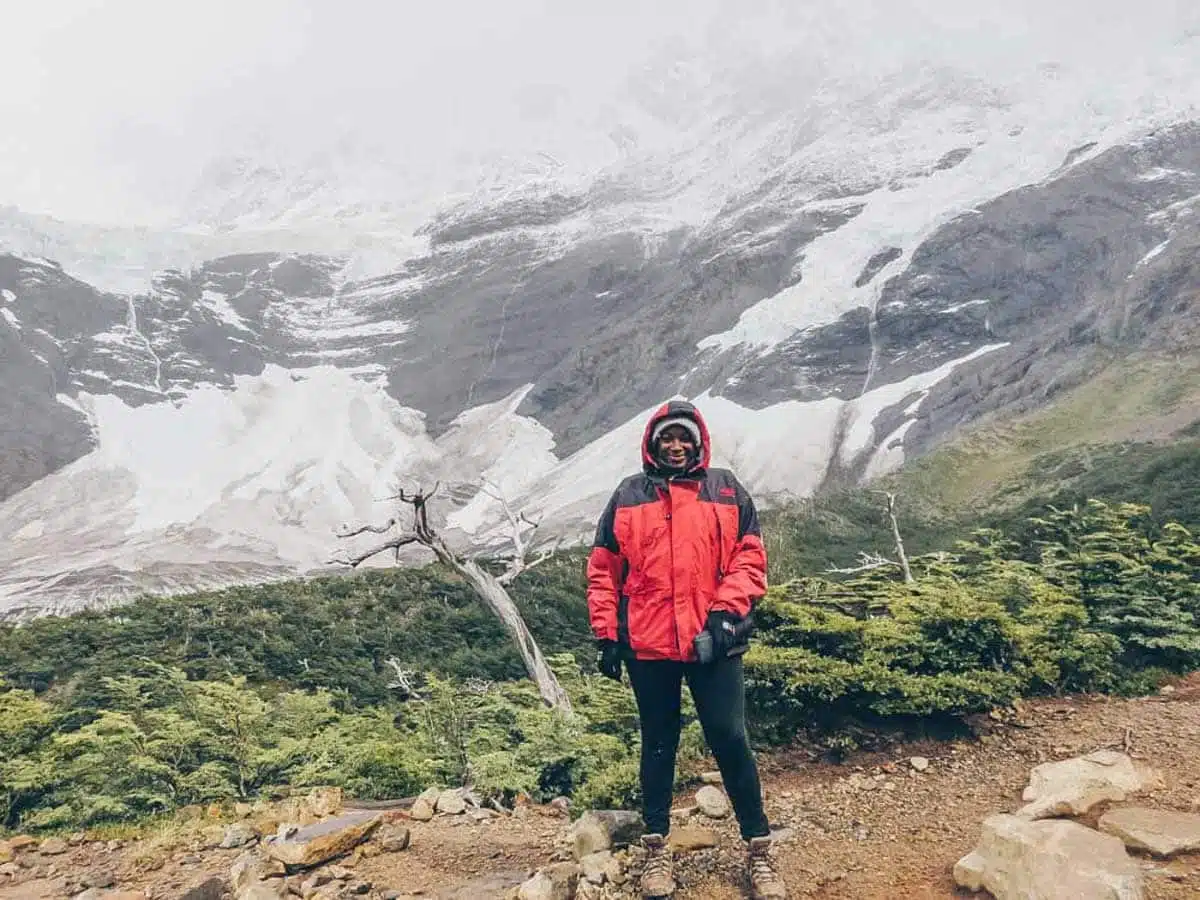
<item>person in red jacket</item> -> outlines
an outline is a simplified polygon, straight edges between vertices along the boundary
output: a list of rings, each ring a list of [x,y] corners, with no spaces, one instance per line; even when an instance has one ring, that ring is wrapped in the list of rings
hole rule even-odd
[[[648,854],[641,885],[644,897],[669,896],[675,889],[672,860],[667,841],[681,723],[681,684],[687,681],[707,743],[714,754],[748,850],[752,895],[757,900],[785,900],[786,890],[771,862],[769,828],[764,812],[757,766],[746,736],[742,654],[748,647],[754,603],[766,593],[766,555],[753,499],[731,471],[710,467],[711,444],[705,420],[691,402],[671,401],[659,408],[647,422],[642,441],[642,471],[621,481],[600,518],[587,565],[589,619],[599,645],[599,668],[604,675],[619,681],[625,664],[638,706],[641,735],[640,777]],[[702,646],[711,640],[711,660],[701,660],[696,638]]]

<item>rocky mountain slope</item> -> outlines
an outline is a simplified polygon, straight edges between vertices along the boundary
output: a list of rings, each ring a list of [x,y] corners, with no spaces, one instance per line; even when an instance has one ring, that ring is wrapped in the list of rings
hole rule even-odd
[[[791,117],[744,118],[675,148],[671,161],[636,151],[592,179],[537,180],[437,209],[372,276],[353,252],[255,252],[186,261],[157,271],[146,290],[113,292],[82,279],[80,266],[31,256],[33,222],[0,258],[0,610],[19,616],[106,602],[143,590],[164,590],[294,574],[324,565],[340,521],[378,517],[395,480],[447,484],[444,528],[462,546],[494,543],[505,522],[495,493],[543,519],[544,536],[584,537],[615,480],[637,466],[637,441],[646,411],[675,393],[695,398],[712,421],[718,461],[733,465],[765,505],[807,495],[827,483],[879,475],[936,446],[982,415],[1033,410],[1089,378],[1112,353],[1192,354],[1200,335],[1200,119],[1170,91],[1148,112],[1134,92],[1111,108],[1080,115],[1069,92],[1047,88],[1025,104],[933,70],[880,88],[874,106],[824,120],[818,133]],[[60,236],[62,259],[79,261],[74,238]]]

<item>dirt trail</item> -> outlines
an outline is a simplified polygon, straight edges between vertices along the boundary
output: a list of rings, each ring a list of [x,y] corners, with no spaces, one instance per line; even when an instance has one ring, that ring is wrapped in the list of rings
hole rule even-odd
[[[826,900],[941,900],[969,896],[953,887],[952,865],[975,846],[981,820],[993,812],[1016,810],[1031,766],[1107,747],[1122,749],[1163,773],[1165,788],[1137,798],[1136,803],[1200,813],[1200,672],[1166,695],[1130,700],[1091,698],[1042,699],[1022,706],[1019,723],[997,724],[978,740],[942,743],[932,741],[907,744],[888,754],[858,754],[840,766],[779,754],[762,758],[768,813],[774,825],[785,830],[777,857],[793,896]],[[461,816],[411,823],[411,848],[354,862],[353,877],[373,884],[369,897],[385,897],[385,890],[440,900],[497,897],[552,858],[567,821],[546,808],[480,823]],[[226,872],[239,850],[162,849],[159,869],[144,867],[156,852],[150,841],[140,841],[106,852],[102,844],[83,844],[37,864],[56,868],[48,877],[8,886],[0,874],[0,900],[63,897],[62,882],[101,870],[112,873],[117,887],[153,898],[178,898],[181,887],[204,873]],[[741,852],[731,820],[716,824],[721,846],[680,857],[678,900],[733,900],[747,895],[739,883]],[[1140,857],[1147,874],[1147,900],[1194,900],[1200,896],[1200,853],[1166,862]],[[909,762],[914,755],[929,759],[928,769],[918,773]]]

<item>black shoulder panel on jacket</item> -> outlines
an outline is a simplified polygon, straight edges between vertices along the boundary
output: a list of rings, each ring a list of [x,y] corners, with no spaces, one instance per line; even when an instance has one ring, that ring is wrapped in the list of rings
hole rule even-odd
[[[699,495],[701,500],[722,504],[737,505],[739,513],[738,541],[748,534],[762,536],[755,506],[749,493],[732,472],[726,469],[713,468],[708,470]]]
[[[615,495],[617,507],[629,507],[653,503],[659,500],[658,490],[653,480],[645,474],[639,473],[628,477],[621,482],[616,491]]]
[[[699,499],[704,501],[723,504],[736,505],[738,501],[739,486],[733,474],[728,469],[711,468],[706,471],[705,478],[700,488]]]

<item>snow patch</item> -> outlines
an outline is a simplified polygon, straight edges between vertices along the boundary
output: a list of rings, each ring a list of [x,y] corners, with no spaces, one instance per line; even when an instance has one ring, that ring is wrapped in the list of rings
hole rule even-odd
[[[144,532],[197,521],[213,510],[218,516],[223,503],[274,498],[263,505],[269,517],[296,525],[333,526],[322,510],[340,517],[370,510],[370,498],[383,493],[392,474],[433,456],[420,415],[393,402],[387,396],[330,366],[294,373],[272,364],[259,376],[237,376],[233,392],[206,385],[187,394],[177,405],[149,404],[131,408],[114,396],[94,396],[99,448],[87,458],[94,465],[125,470],[136,475],[137,487],[131,532]],[[224,522],[232,533],[244,532],[245,521]],[[287,541],[280,539],[281,550],[287,554]]]
[[[0,289],[0,298],[4,302],[10,304],[16,302],[16,296],[14,292],[9,289]]]
[[[883,440],[871,457],[863,472],[863,480],[868,481],[898,469],[903,463],[905,459],[903,440],[910,428],[915,424],[916,420],[912,418],[904,422]],[[913,406],[919,406],[919,401]],[[920,398],[923,400],[927,393]]]
[[[0,308],[0,316],[2,316],[14,330],[21,331],[21,325],[18,318],[12,311],[6,307],[4,308]]]
[[[446,464],[459,472],[464,480],[478,479],[486,488],[477,492],[465,506],[451,514],[446,521],[449,526],[474,534],[502,519],[504,502],[512,506],[528,488],[552,470],[560,462],[553,452],[555,442],[553,434],[534,419],[516,414],[516,410],[534,385],[527,384],[501,400],[465,411],[454,419],[445,433],[437,439],[436,446]],[[524,511],[514,507],[516,514]]]
[[[1164,252],[1170,243],[1170,239],[1168,238],[1153,248],[1143,256],[1135,266],[1135,270],[1143,267]],[[1132,278],[1134,273],[1131,273],[1129,277]]]
[[[921,397],[905,409],[905,415],[916,415],[930,388],[947,377],[958,367],[970,361],[1007,346],[1007,342],[982,346],[970,353],[945,363],[935,369],[913,375],[900,381],[878,387],[849,402],[849,417],[844,441],[840,450],[840,460],[843,465],[851,465],[863,450],[874,444],[875,436],[875,421],[879,414],[888,408],[894,406],[912,393],[923,393]]]
[[[943,314],[952,314],[971,307],[985,305],[991,302],[991,298],[984,298],[971,300],[955,304],[940,311]]]
[[[226,295],[220,292],[209,289],[204,289],[201,294],[200,302],[218,318],[218,320],[238,330],[254,334],[255,332],[245,321],[232,305]]]

